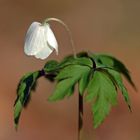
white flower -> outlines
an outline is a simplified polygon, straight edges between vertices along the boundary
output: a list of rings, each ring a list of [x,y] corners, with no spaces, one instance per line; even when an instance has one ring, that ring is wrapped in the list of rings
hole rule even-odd
[[[44,59],[48,57],[53,51],[55,48],[55,50],[58,55],[58,45],[55,37],[49,25],[49,24],[45,23],[47,24],[42,24],[38,22],[33,22],[30,26],[27,32],[25,39],[24,51],[25,53],[26,54],[30,56],[35,56],[37,58]]]

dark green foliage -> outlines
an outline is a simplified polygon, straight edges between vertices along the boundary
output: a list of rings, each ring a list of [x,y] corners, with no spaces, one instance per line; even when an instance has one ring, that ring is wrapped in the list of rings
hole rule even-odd
[[[53,94],[51,94],[53,95],[49,97],[49,101],[54,101],[62,99],[70,92],[68,92],[78,81],[79,80],[80,80],[82,76],[86,73],[86,74],[90,72],[90,68],[87,66],[74,65],[70,65],[70,66],[65,67],[58,75],[56,78],[56,79],[58,82],[55,89]]]
[[[130,110],[131,112],[131,106],[129,97],[128,92],[126,88],[123,83],[122,78],[119,72],[118,72],[114,70],[109,69],[104,71],[106,71],[106,73],[115,84],[118,89],[120,89],[120,91],[121,91],[124,98],[128,106],[128,107]]]
[[[93,105],[92,106],[92,110],[94,117],[94,126],[95,128],[99,126],[104,119],[109,113],[111,106],[116,104],[117,102],[117,94],[116,89],[113,84],[109,77],[102,72],[100,71],[95,71],[93,76],[90,82],[89,83],[87,91],[88,92],[87,97],[88,100],[94,101]]]
[[[115,57],[103,54],[92,54],[91,57],[96,61],[99,66],[101,65],[105,67],[107,67],[115,70],[123,74],[131,85],[136,89],[136,87],[134,83],[131,78],[130,73],[129,71],[123,63],[117,59]]]
[[[35,87],[36,81],[39,76],[39,75],[40,74],[38,70],[37,72],[29,73],[23,76],[20,81],[17,89],[17,98],[14,105],[14,119],[16,127],[17,127],[18,121],[19,123],[19,118],[23,107],[27,107],[26,106],[28,103],[30,99],[31,93],[31,91],[35,89]]]
[[[58,62],[54,60],[51,60],[47,62],[44,67],[44,71],[47,73],[50,73],[51,71],[51,73],[55,71],[56,71],[57,67],[59,64]]]
[[[85,88],[85,85],[86,87],[88,81],[84,81],[86,82],[83,84],[83,80],[81,81],[81,77],[82,79],[86,76],[85,75],[87,76],[90,72],[92,64],[92,61],[88,58],[83,57],[81,58],[76,58],[76,59],[74,58],[70,60],[71,62],[72,63],[67,62],[70,64],[64,66],[64,63],[63,64],[64,67],[63,68],[59,73],[56,78],[57,82],[57,84],[53,94],[49,97],[49,101],[54,101],[62,99],[66,96],[68,96],[67,93],[68,95],[70,90],[80,79],[80,84],[79,89],[83,91],[81,91],[82,93]],[[61,65],[62,63],[61,62],[59,66],[61,67],[62,65]],[[82,86],[84,87],[81,87]]]
[[[72,55],[65,58],[60,62],[53,60],[47,62],[42,70],[35,72],[27,74],[22,78],[19,84],[17,91],[17,98],[15,102],[14,111],[15,124],[18,125],[19,118],[23,107],[25,107],[29,100],[30,99],[31,91],[36,83],[37,79],[42,76],[43,76],[51,81],[56,81],[56,85],[54,91],[48,99],[50,101],[55,101],[64,99],[65,97],[69,97],[74,94],[75,85],[78,84],[79,93],[81,97],[85,97],[87,101],[91,103],[94,123],[94,127],[96,128],[103,122],[105,118],[110,112],[112,106],[117,104],[117,95],[118,89],[121,91],[124,98],[130,110],[131,110],[130,101],[127,90],[124,85],[122,80],[121,73],[125,76],[130,84],[135,88],[135,86],[131,78],[128,70],[122,62],[115,58],[111,56],[99,54],[91,54],[85,52],[77,54],[77,58],[74,58]]]
[[[74,94],[75,86],[74,84],[71,88],[70,87],[67,93],[67,97],[69,97],[73,95]]]
[[[79,80],[79,86],[78,84],[79,90],[79,92],[82,96],[84,92],[87,87],[90,80],[91,73],[91,69],[90,69],[86,71],[85,72],[81,77]]]

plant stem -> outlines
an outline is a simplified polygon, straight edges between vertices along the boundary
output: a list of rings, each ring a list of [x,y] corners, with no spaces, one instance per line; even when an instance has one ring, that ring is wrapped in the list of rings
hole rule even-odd
[[[79,105],[78,110],[78,140],[81,140],[81,134],[83,126],[83,97],[79,92],[78,101],[79,99],[78,103],[79,101],[78,107]]]

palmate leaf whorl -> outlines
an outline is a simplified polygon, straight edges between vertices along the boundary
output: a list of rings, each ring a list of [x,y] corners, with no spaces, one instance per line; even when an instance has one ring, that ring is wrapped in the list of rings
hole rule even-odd
[[[28,101],[32,90],[38,78],[42,76],[52,81],[56,81],[56,85],[52,94],[49,96],[48,101],[55,101],[64,99],[65,97],[69,97],[73,95],[74,91],[76,85],[78,85],[79,94],[83,96],[91,105],[93,116],[94,127],[96,128],[104,121],[105,117],[110,113],[111,107],[117,104],[117,95],[118,89],[121,91],[124,98],[130,110],[131,110],[131,106],[130,101],[127,90],[123,83],[121,74],[123,74],[131,85],[135,88],[135,86],[131,78],[128,70],[122,62],[115,58],[111,56],[99,54],[91,54],[84,52],[86,53],[81,53],[77,54],[77,58],[71,55],[71,56],[64,58],[60,63],[55,60],[51,60],[47,62],[42,70],[27,74],[23,76],[19,84],[17,92],[17,98],[15,102],[14,111],[15,124],[18,125],[19,119],[22,109]]]

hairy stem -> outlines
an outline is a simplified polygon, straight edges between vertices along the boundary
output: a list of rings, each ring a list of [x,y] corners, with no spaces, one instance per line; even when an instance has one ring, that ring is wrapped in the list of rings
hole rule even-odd
[[[76,57],[76,51],[74,45],[74,43],[71,32],[68,26],[61,20],[57,18],[47,18],[44,22],[44,23],[48,23],[50,21],[55,21],[59,23],[64,26],[67,31],[69,35],[72,49],[75,59]]]
[[[78,110],[78,140],[81,140],[81,134],[83,126],[83,96],[80,94],[79,93],[78,100],[79,100],[78,103],[79,101],[78,107],[79,105]]]

